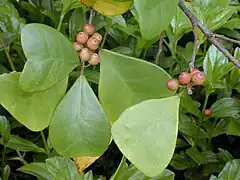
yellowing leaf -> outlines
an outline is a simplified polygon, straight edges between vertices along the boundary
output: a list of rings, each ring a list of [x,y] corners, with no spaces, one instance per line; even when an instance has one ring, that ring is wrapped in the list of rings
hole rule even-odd
[[[94,4],[95,2],[96,4],[96,0],[81,0],[81,3],[87,6],[93,6]]]
[[[73,158],[77,167],[78,171],[81,172],[82,172],[92,164],[99,158],[99,156],[97,157],[79,157]]]

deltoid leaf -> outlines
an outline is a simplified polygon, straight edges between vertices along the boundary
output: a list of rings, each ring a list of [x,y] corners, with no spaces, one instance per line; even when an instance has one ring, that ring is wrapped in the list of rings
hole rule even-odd
[[[56,30],[48,26],[41,24],[33,23],[25,26],[22,31],[21,39],[23,50],[28,60],[25,65],[22,73],[20,77],[19,82],[20,86],[23,90],[31,92],[44,90],[49,88],[61,80],[67,78],[70,73],[78,64],[78,57],[77,53],[73,49],[71,44],[65,36]]]
[[[127,108],[142,101],[149,99],[169,97],[174,95],[176,93],[173,91],[169,91],[167,88],[166,83],[171,77],[162,69],[155,65],[142,60],[122,55],[107,50],[103,50],[100,52],[101,58],[100,81],[99,84],[99,97],[102,105],[109,119],[112,123],[116,121],[120,114]]]
[[[139,24],[142,35],[144,38],[149,40],[154,38],[160,35],[160,34],[163,30],[167,29],[171,21],[175,14],[177,7],[178,0],[155,0],[147,1],[149,0],[144,0],[138,1],[140,0],[134,0],[134,4],[139,17],[138,16],[139,22]]]
[[[240,161],[239,159],[235,159],[233,160],[228,162],[225,166],[222,171],[219,175],[217,179],[218,180],[236,180],[240,179]]]
[[[51,177],[51,175],[47,168],[47,165],[44,163],[38,163],[34,162],[36,163],[31,163],[23,166],[18,169],[18,171],[20,171],[24,173],[32,175],[36,177],[41,180],[52,180]]]
[[[144,101],[140,103],[129,108],[123,112],[117,121],[113,124],[112,129],[112,135],[114,140],[121,151],[130,161],[133,164],[142,172],[149,177],[153,177],[158,175],[163,172],[169,163],[173,155],[176,143],[177,137],[178,127],[179,97],[175,96],[170,98],[158,99],[153,99]]]
[[[15,119],[32,131],[40,131],[46,128],[49,124],[51,118],[57,106],[61,99],[64,95],[66,91],[67,85],[67,79],[61,81],[52,87],[44,91],[37,92],[33,93],[23,91],[19,86],[18,82],[21,73],[15,72],[8,74],[4,74],[0,76],[0,84],[2,84],[0,87],[0,103],[5,109],[9,111]]]
[[[89,156],[98,156],[102,154],[107,148],[110,141],[110,125],[101,106],[98,101],[95,95],[84,76],[80,76],[71,88],[58,106],[56,110],[50,125],[50,140],[55,150],[60,154],[66,157]]]
[[[76,166],[74,162],[70,159],[64,158],[65,157],[55,156],[57,157],[53,157],[46,160],[47,168],[51,175],[51,179],[54,180],[81,180],[83,179],[81,175],[79,174]]]
[[[114,16],[119,15],[124,13],[128,10],[129,10],[133,3],[133,0],[118,1],[110,0],[81,0],[82,3],[88,6],[92,6],[95,10],[102,14],[106,16]]]
[[[27,152],[31,151],[36,152],[44,153],[45,151],[44,149],[39,147],[35,144],[30,141],[14,135],[10,135],[10,138],[7,144],[6,144],[8,148],[9,148],[20,151]],[[3,145],[3,139],[0,139],[0,144]]]

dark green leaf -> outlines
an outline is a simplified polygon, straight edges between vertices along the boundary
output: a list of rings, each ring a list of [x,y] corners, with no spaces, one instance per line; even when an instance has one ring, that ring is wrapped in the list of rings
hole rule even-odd
[[[4,116],[0,116],[0,134],[3,138],[3,144],[6,144],[8,142],[10,134],[10,127],[9,122]]]
[[[77,33],[81,31],[83,26],[85,22],[85,17],[84,12],[82,8],[78,8],[77,10],[76,8],[72,15],[70,19],[69,26],[69,32],[71,41],[75,41],[75,37]]]
[[[68,41],[66,37],[59,32],[57,30],[43,24],[36,24],[35,23],[26,25],[22,31],[21,39],[24,52],[28,60],[25,65],[22,73],[19,80],[19,84],[23,90],[31,92],[44,90],[49,88],[60,81],[68,77],[70,73],[78,64],[78,56],[72,47],[72,44]]]

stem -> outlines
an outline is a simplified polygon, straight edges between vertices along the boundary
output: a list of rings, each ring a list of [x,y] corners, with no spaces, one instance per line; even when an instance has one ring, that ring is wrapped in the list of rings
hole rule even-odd
[[[85,62],[83,61],[82,60],[81,67],[80,75],[83,75],[84,74]]]
[[[212,37],[219,39],[220,39],[234,43],[240,45],[240,41],[227,37],[223,35],[216,34],[212,33]]]
[[[163,47],[163,39],[164,41],[163,31],[160,36],[158,48],[158,51],[156,55],[155,64],[159,65],[157,64],[159,64],[159,60]]]
[[[45,137],[43,131],[40,132],[43,143],[44,144],[45,150],[48,156],[49,154],[49,150],[47,142]]]
[[[2,44],[6,55],[9,63],[12,70],[12,71],[16,71],[16,69],[10,55],[4,42],[2,35],[0,33],[0,43]]]
[[[198,31],[197,33],[198,28],[196,23],[194,22],[192,22],[193,26],[194,43],[194,45],[192,57],[190,63],[189,62],[190,71],[194,71],[193,70],[195,66],[195,62],[197,53],[198,45],[198,33],[197,35]]]
[[[115,173],[111,179],[112,180],[118,180],[120,174],[120,170],[123,168],[126,161],[126,157],[123,155],[122,159]]]
[[[225,47],[215,38],[210,30],[196,18],[196,17],[187,7],[184,3],[183,0],[179,0],[178,5],[191,21],[192,22],[196,23],[198,28],[199,28],[212,44],[221,52],[237,67],[240,68],[240,62],[235,59]]]
[[[24,165],[28,164],[24,159],[19,151],[16,151],[18,155],[19,159]]]
[[[4,162],[5,158],[6,150],[6,145],[4,145],[4,147],[2,157],[2,175],[4,171],[5,160]]]
[[[91,24],[92,22],[92,20],[94,16],[94,11],[95,10],[91,9],[89,18],[89,22],[87,23]]]
[[[59,31],[60,31],[62,24],[65,14],[65,13],[62,12],[60,16],[59,23],[57,29]]]
[[[101,44],[100,49],[102,49],[106,41],[107,36],[108,32],[108,28],[107,27],[104,35],[103,40]]]

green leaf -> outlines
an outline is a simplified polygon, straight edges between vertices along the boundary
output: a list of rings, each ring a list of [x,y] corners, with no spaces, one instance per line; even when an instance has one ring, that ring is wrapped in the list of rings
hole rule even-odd
[[[110,140],[110,125],[101,106],[98,101],[95,95],[84,76],[80,76],[68,92],[59,105],[56,110],[51,122],[50,127],[50,140],[55,150],[60,154],[66,157],[87,156],[98,156],[102,154],[108,147]]]
[[[33,131],[40,131],[44,129],[48,126],[57,105],[65,93],[67,85],[67,79],[64,80],[58,83],[54,86],[44,91],[33,93],[26,92],[21,89],[18,84],[20,73],[15,72],[8,74],[4,74],[0,76],[0,84],[4,84],[4,86],[0,86],[0,104],[11,113],[14,118],[29,129]]]
[[[65,14],[69,11],[73,9],[81,7],[81,4],[79,0],[61,0],[63,4],[62,13],[63,14]]]
[[[20,86],[23,90],[31,92],[44,90],[49,88],[61,80],[67,78],[70,73],[78,64],[78,56],[72,47],[72,45],[63,34],[52,28],[43,24],[34,23],[26,25],[22,31],[21,37],[22,45],[25,54],[28,60],[25,65],[22,73],[20,77],[19,82]]]
[[[168,97],[172,96],[176,93],[167,89],[166,83],[171,77],[162,69],[155,65],[142,60],[122,55],[106,50],[101,50],[101,58],[99,90],[99,97],[102,105],[111,123],[115,122],[121,113],[126,109],[142,101],[149,99],[155,99]]]
[[[44,149],[39,147],[30,141],[14,135],[10,135],[10,138],[6,146],[9,148],[19,151],[27,152],[31,151],[35,152],[44,153],[45,151]],[[0,144],[4,145],[3,144],[3,139],[0,139]]]
[[[160,99],[154,99],[145,101],[133,106],[124,111],[116,122],[112,125],[112,135],[114,140],[121,151],[139,170],[149,177],[153,177],[158,175],[163,172],[172,158],[176,143],[177,138],[178,124],[179,98],[176,96],[168,98]]]
[[[172,159],[171,160],[170,164],[173,168],[174,166],[174,169],[179,170],[184,170],[188,168],[195,167],[196,165],[196,163],[189,157],[184,153],[178,154],[175,153]]]
[[[32,175],[36,177],[41,180],[52,180],[51,177],[51,175],[47,168],[47,165],[44,163],[39,163],[33,162],[35,163],[31,163],[23,166],[18,169],[18,171],[20,171],[24,173]]]
[[[3,180],[9,180],[9,175],[10,177],[11,170],[9,165],[6,165],[3,170],[3,175],[4,173],[3,178]]]
[[[10,127],[9,122],[4,116],[0,116],[0,134],[3,138],[3,144],[6,144],[8,142],[10,134]]]
[[[233,160],[227,163],[220,174],[219,175],[217,179],[218,180],[236,180],[240,178],[240,160],[238,159],[234,159],[236,160]]]
[[[57,156],[56,157],[50,158],[46,160],[47,168],[51,175],[51,179],[54,180],[82,180],[82,176],[80,175],[74,162],[70,159],[65,158]]]
[[[240,136],[240,123],[238,121],[234,120],[230,120],[227,131],[227,134],[230,135]]]
[[[211,107],[212,111],[212,116],[215,117],[234,117],[232,118],[240,117],[240,100],[232,98],[222,98],[214,103]]]
[[[178,0],[152,0],[150,3],[148,0],[144,0],[138,1],[140,0],[134,0],[134,4],[139,17],[138,16],[139,22],[139,24],[142,35],[144,38],[150,40],[160,35],[160,34],[163,30],[167,29],[171,21],[175,14],[177,7]]]

